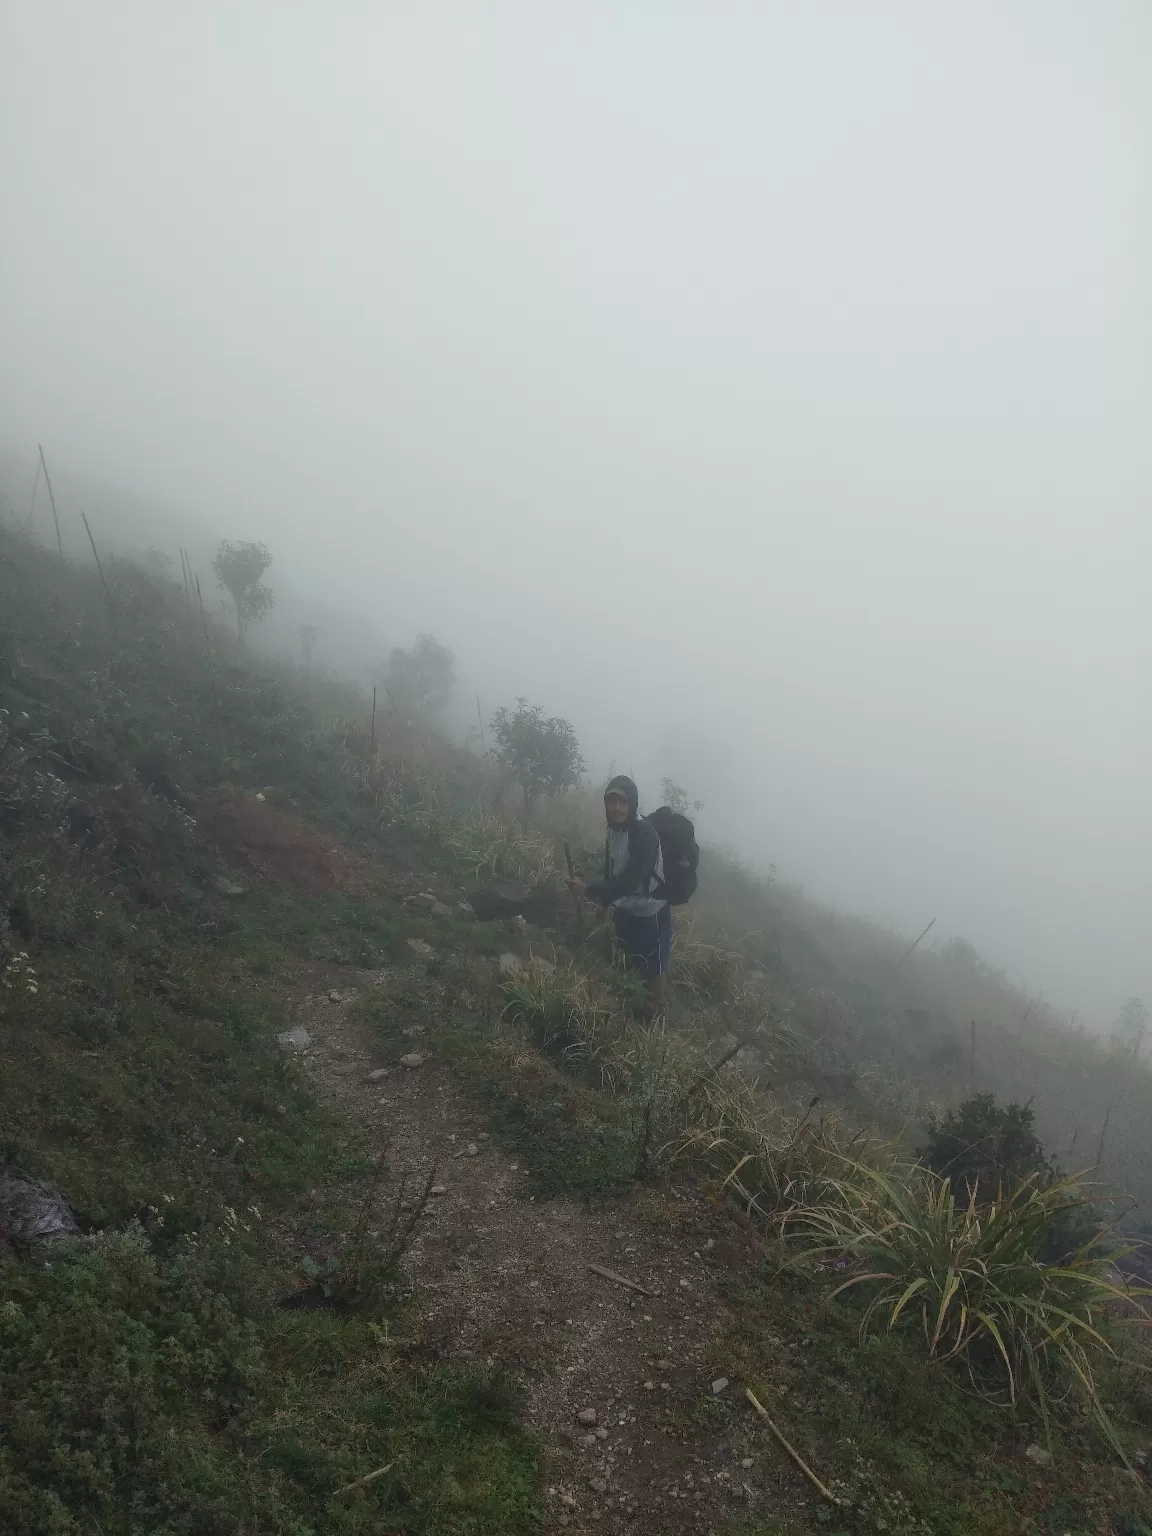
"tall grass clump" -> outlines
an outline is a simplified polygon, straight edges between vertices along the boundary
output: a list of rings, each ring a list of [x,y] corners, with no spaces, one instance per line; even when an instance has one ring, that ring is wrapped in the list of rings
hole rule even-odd
[[[790,1115],[766,1103],[753,1085],[738,1077],[707,1084],[696,1110],[696,1123],[685,1132],[678,1150],[680,1156],[698,1160],[723,1175],[723,1187],[738,1199],[749,1216],[770,1222],[798,1209],[815,1208],[843,1177],[846,1166],[881,1164],[891,1160],[891,1148],[859,1130],[851,1130],[839,1115],[815,1115],[816,1098],[802,1115]]]
[[[1111,1258],[1098,1231],[1056,1265],[1042,1262],[1051,1231],[1090,1203],[1069,1178],[1043,1187],[1033,1178],[981,1205],[975,1186],[958,1200],[949,1180],[920,1167],[909,1170],[872,1168],[846,1160],[842,1177],[826,1181],[820,1200],[793,1211],[788,1223],[792,1233],[808,1240],[804,1257],[833,1256],[857,1268],[832,1295],[863,1288],[869,1293],[861,1324],[861,1335],[915,1323],[931,1359],[959,1361],[1013,1405],[1023,1400],[1035,1403],[1050,1441],[1050,1406],[1071,1391],[1078,1394],[1111,1445],[1123,1454],[1098,1391],[1099,1364],[1117,1357],[1107,1333],[1109,1304],[1121,1302],[1130,1316],[1145,1318],[1139,1299],[1148,1292],[1121,1289],[1109,1278]]]
[[[535,961],[511,976],[505,984],[504,1020],[521,1027],[535,1045],[547,1053],[582,1060],[603,1054],[611,1035],[618,1032],[621,1024],[589,980],[572,966],[555,966],[548,962]]]

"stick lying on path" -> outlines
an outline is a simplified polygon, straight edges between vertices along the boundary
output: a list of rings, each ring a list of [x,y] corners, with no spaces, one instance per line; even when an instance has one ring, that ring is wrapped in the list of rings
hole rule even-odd
[[[391,1462],[362,1477],[334,1491],[331,1497],[351,1491],[368,1484],[389,1472],[395,1463]]]
[[[766,1423],[772,1434],[793,1462],[804,1474],[825,1499],[835,1506],[839,1507],[840,1501],[822,1482],[783,1435],[750,1389],[746,1389],[746,1397],[755,1410]]]
[[[646,1296],[652,1296],[652,1292],[644,1287],[614,1271],[598,1264],[589,1262],[587,1266],[590,1271],[598,1275]]]

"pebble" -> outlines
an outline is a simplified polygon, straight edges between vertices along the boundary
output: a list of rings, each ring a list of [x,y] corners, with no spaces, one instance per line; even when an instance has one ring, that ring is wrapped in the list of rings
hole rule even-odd
[[[508,975],[518,974],[523,970],[523,966],[518,956],[511,952],[502,952],[498,958],[498,968],[501,974]]]
[[[465,1150],[465,1155],[469,1157],[476,1157],[479,1152],[479,1148],[477,1144],[473,1142],[468,1144]]]
[[[580,1437],[580,1443],[586,1448],[594,1448],[598,1443],[597,1435],[594,1432]]]
[[[602,1441],[608,1438],[608,1429],[602,1426],[596,1429],[595,1434],[596,1438]]]
[[[432,946],[422,939],[411,938],[406,941],[407,945],[415,954],[424,959],[431,959],[435,957],[435,951]]]
[[[447,1192],[447,1187],[442,1184],[433,1184],[430,1189],[431,1196],[444,1196]]]
[[[588,1407],[579,1411],[576,1416],[578,1422],[582,1424],[593,1425],[597,1424],[598,1414],[596,1408]]]
[[[567,1508],[575,1508],[577,1502],[574,1496],[568,1493],[563,1493],[560,1497],[560,1502]]]
[[[729,1381],[727,1377],[720,1377],[712,1381],[711,1385],[711,1389],[714,1395],[719,1395],[728,1387]]]
[[[438,899],[432,892],[421,892],[411,895],[406,898],[406,904],[431,909],[437,904]]]
[[[216,879],[215,883],[217,889],[221,894],[232,897],[240,895],[244,893],[244,887],[229,880],[221,877]]]
[[[366,1080],[371,1083],[378,1082],[389,1076],[390,1069],[386,1068],[378,1068],[368,1072]]]
[[[653,1391],[655,1387],[655,1384],[653,1380],[647,1380],[642,1384],[645,1391]]]
[[[441,918],[449,918],[455,916],[455,912],[453,908],[437,900],[438,901],[434,901],[430,909],[432,915]]]
[[[1043,1468],[1051,1467],[1052,1462],[1051,1454],[1045,1449],[1036,1444],[1031,1444],[1026,1449],[1023,1455],[1037,1466]]]
[[[669,1359],[661,1359],[656,1362],[658,1370],[662,1372],[671,1370],[672,1366],[672,1361]]]
[[[593,1478],[589,1480],[589,1487],[595,1492],[599,1494],[604,1494],[607,1490],[607,1484],[605,1480],[601,1478]]]
[[[746,1470],[752,1468],[754,1464],[754,1459],[750,1457],[746,1457],[741,1460],[741,1467]]]
[[[297,1052],[303,1052],[312,1042],[312,1038],[308,1031],[300,1024],[290,1029],[278,1034],[277,1039],[280,1045],[286,1049]]]
[[[425,1058],[421,1053],[413,1052],[401,1056],[399,1059],[400,1064],[408,1069],[415,1069],[420,1067],[424,1064]]]

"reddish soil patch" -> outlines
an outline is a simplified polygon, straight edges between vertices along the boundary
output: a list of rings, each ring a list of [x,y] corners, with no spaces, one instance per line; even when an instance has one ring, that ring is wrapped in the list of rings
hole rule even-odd
[[[287,884],[313,895],[331,891],[357,896],[369,896],[376,887],[366,863],[341,845],[333,834],[316,830],[294,815],[258,800],[234,796],[200,803],[194,808],[200,826],[227,862],[260,877]]]

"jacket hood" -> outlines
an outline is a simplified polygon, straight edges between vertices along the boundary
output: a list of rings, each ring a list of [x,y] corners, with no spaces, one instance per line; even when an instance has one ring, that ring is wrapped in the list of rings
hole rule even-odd
[[[629,820],[634,819],[638,814],[638,788],[632,779],[625,775],[618,775],[612,779],[606,787],[604,794],[615,793],[623,795],[627,799],[629,807]]]

